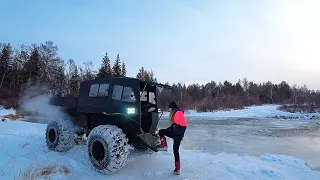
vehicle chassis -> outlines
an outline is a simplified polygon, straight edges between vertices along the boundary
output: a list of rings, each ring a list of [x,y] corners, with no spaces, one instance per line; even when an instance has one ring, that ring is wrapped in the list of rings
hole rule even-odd
[[[66,97],[56,96],[51,98],[50,103],[52,105],[59,106],[66,114],[66,119],[57,119],[48,123],[46,131],[46,140],[48,148],[51,150],[60,152],[70,150],[75,144],[75,135],[81,136],[85,134],[88,136],[87,143],[89,158],[92,164],[96,170],[103,174],[110,174],[116,172],[126,165],[129,152],[128,146],[132,145],[135,149],[145,151],[150,149],[157,152],[160,144],[157,129],[160,114],[157,97],[158,95],[157,87],[172,89],[170,86],[161,84],[143,81],[135,78],[121,77],[112,77],[108,78],[98,79],[88,81],[84,81],[80,83],[79,97],[68,96]]]

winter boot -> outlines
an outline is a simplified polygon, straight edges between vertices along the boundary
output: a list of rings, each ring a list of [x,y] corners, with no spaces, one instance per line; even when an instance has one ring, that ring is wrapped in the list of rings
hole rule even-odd
[[[175,164],[175,168],[174,172],[176,175],[180,175],[180,161],[176,161]]]
[[[157,150],[163,151],[167,151],[168,147],[167,142],[165,137],[161,137],[163,138],[160,138],[161,144],[160,143],[160,148]]]

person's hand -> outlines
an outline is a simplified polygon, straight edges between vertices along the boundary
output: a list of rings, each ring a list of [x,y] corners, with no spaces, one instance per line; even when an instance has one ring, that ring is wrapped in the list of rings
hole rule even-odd
[[[176,128],[176,124],[174,122],[172,125],[173,128]]]

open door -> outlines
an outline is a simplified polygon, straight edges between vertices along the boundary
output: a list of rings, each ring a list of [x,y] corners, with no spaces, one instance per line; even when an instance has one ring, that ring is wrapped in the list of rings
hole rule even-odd
[[[160,141],[159,137],[157,133],[157,129],[159,121],[159,113],[157,97],[157,88],[166,88],[173,89],[169,86],[160,84],[143,82],[144,81],[140,82],[140,92],[141,114],[141,133],[138,137],[147,147],[155,151],[157,151],[157,150],[160,145]]]

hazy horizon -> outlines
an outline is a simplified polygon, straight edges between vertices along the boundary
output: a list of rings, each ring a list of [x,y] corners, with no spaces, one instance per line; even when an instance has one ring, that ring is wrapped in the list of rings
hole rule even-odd
[[[101,61],[107,51],[113,64],[118,52],[127,65],[127,76],[135,76],[141,66],[153,70],[158,80],[162,82],[176,83],[180,82],[188,84],[195,83],[203,84],[211,81],[222,82],[226,80],[233,83],[246,77],[250,81],[258,83],[270,81],[274,83],[279,83],[284,80],[291,86],[295,84],[302,86],[306,84],[309,89],[320,90],[320,83],[317,79],[320,75],[320,22],[318,18],[320,14],[320,1],[314,0],[303,1],[299,0],[252,0],[238,1],[234,0],[216,1],[177,0],[149,1],[145,0],[135,1],[105,1],[99,0],[90,2],[82,0],[74,1],[42,1],[38,0],[30,1],[22,1],[13,0],[2,2],[0,14],[2,18],[2,27],[0,33],[0,42],[9,42],[14,46],[21,44],[29,45],[33,43],[39,44],[48,40],[53,41],[59,48],[59,56],[65,60],[72,58],[79,65],[88,60],[93,62],[96,69],[100,67]]]

